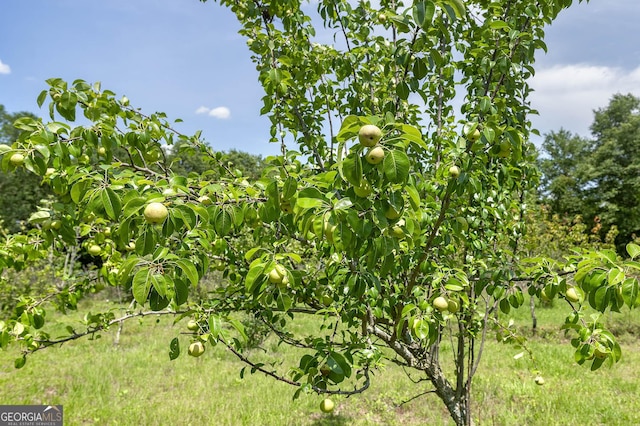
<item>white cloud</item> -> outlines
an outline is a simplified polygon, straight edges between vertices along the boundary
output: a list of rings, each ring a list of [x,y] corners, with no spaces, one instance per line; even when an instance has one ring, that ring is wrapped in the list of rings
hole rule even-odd
[[[229,119],[231,114],[229,108],[224,106],[216,107],[211,109],[205,106],[201,106],[194,112],[197,114],[206,114],[212,117],[220,119]]]
[[[208,114],[213,117],[220,119],[228,119],[230,116],[230,111],[227,107],[221,106],[222,107],[217,107],[212,109]]]
[[[6,64],[4,64],[0,59],[0,74],[10,74],[11,72],[10,66]]]
[[[631,93],[640,97],[640,66],[632,70],[611,67],[582,64],[556,66],[544,69],[538,69],[535,76],[531,81],[531,86],[536,90],[531,94],[532,107],[539,111],[540,116],[533,116],[534,126],[544,133],[562,128],[584,136],[589,136],[589,128],[593,121],[593,111],[607,106],[610,99],[615,93]]]

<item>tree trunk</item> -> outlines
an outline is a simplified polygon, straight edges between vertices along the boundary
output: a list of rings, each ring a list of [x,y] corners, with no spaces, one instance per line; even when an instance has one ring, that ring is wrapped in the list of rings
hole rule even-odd
[[[471,426],[473,423],[468,412],[469,408],[469,402],[468,398],[470,394],[469,392],[462,392],[458,394],[445,377],[438,365],[432,365],[426,372],[435,388],[435,391],[447,408],[451,417],[458,426]]]

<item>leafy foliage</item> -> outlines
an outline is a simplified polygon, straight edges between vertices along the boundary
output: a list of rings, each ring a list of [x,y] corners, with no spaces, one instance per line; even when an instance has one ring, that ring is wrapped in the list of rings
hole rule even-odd
[[[626,95],[617,94],[611,100],[608,107],[596,110],[591,128],[593,139],[589,140],[572,135],[565,130],[547,135],[543,147],[546,156],[540,162],[543,175],[543,189],[553,213],[571,216],[579,214],[594,224],[594,228],[603,236],[614,226],[619,232],[616,241],[618,252],[624,255],[626,244],[632,241],[640,235],[640,187],[638,179],[640,143],[640,99],[630,94]]]
[[[621,261],[610,252],[595,253],[560,270],[545,258],[527,264],[519,257],[527,210],[524,201],[537,182],[527,100],[535,50],[543,48],[543,27],[572,1],[510,2],[508,7],[480,1],[443,0],[418,2],[409,7],[383,1],[377,9],[366,2],[320,1],[315,14],[295,0],[268,3],[220,1],[236,13],[250,46],[265,93],[262,111],[272,119],[271,139],[282,146],[282,155],[267,158],[259,180],[234,170],[198,138],[177,133],[162,113],[145,115],[98,84],[50,79],[38,99],[39,106],[48,102],[51,122],[25,118],[16,125],[23,131],[13,146],[5,148],[0,164],[6,171],[23,167],[47,180],[58,196],[58,203],[31,218],[36,224],[55,217],[61,226],[27,232],[23,244],[4,243],[0,266],[16,268],[77,237],[103,260],[99,275],[103,283],[129,291],[135,301],[126,316],[116,319],[111,312],[87,315],[86,330],[69,329],[67,336],[53,338],[43,331],[37,304],[25,302],[21,314],[0,325],[3,346],[14,340],[24,345],[26,354],[15,362],[22,367],[28,353],[94,333],[131,318],[158,314],[190,317],[198,323],[189,338],[200,356],[205,345],[223,345],[250,369],[298,387],[294,396],[307,391],[353,395],[369,388],[372,371],[387,361],[415,370],[429,381],[457,424],[471,424],[470,389],[488,331],[497,328],[504,341],[523,345],[495,314],[522,306],[525,291],[542,298],[564,297],[573,309],[565,325],[576,332],[577,348],[588,358],[617,361],[620,354],[614,338],[594,320],[586,321],[573,292],[602,312],[638,304],[638,281],[633,277],[634,261]],[[287,370],[253,361],[245,349],[248,338],[242,319],[253,313],[276,334],[280,342],[305,350],[298,363]],[[165,146],[196,154],[210,167],[178,175]],[[224,283],[202,299],[195,290],[210,269],[223,264]],[[324,320],[312,335],[294,334],[296,318],[313,314]],[[382,135],[377,147],[364,146],[357,137],[363,125],[377,125]],[[88,281],[54,294],[64,305],[90,286]],[[319,19],[339,43],[319,44],[313,23]],[[452,340],[452,360],[442,360],[439,348],[444,338]],[[587,284],[584,277],[603,272],[612,279]],[[178,336],[168,345],[171,359],[181,354]],[[90,124],[75,127],[71,124],[81,113]],[[569,292],[572,269],[580,287]],[[17,165],[10,158],[21,153],[25,163]],[[464,98],[459,116],[452,104]]]
[[[547,134],[541,148],[544,156],[539,158],[538,162],[541,173],[541,180],[542,198],[550,207],[553,214],[571,217],[587,214],[591,219],[591,208],[586,200],[585,187],[590,172],[589,153],[589,141],[562,129],[560,131]]]
[[[13,173],[0,172],[0,216],[9,232],[16,232],[25,226],[30,215],[35,212],[41,200],[46,199],[51,193],[49,187],[41,185],[41,178],[20,168]],[[21,117],[27,117],[36,118],[32,113],[20,112],[10,114],[6,112],[4,106],[0,105],[0,144],[13,143],[18,137],[20,130],[13,126],[13,122]]]

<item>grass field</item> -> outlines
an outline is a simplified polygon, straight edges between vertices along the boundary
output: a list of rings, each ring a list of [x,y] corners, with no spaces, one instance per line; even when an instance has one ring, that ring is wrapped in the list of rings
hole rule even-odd
[[[173,326],[171,319],[144,318],[126,323],[118,346],[114,345],[115,329],[95,341],[81,340],[31,355],[24,369],[15,370],[12,363],[18,353],[11,349],[0,353],[0,404],[63,404],[66,425],[404,425],[452,425],[442,404],[435,395],[428,393],[407,403],[401,403],[430,388],[427,383],[413,384],[399,367],[391,365],[375,374],[371,388],[362,394],[347,398],[336,397],[336,411],[330,415],[319,413],[320,396],[306,395],[292,402],[293,387],[256,374],[240,379],[239,374],[242,364],[222,347],[211,348],[199,359],[183,356],[169,362],[168,342],[186,328],[184,322]],[[572,347],[559,331],[565,312],[561,302],[556,308],[538,309],[541,332],[529,341],[547,383],[538,387],[533,380],[531,361],[526,356],[516,360],[513,356],[520,351],[489,340],[474,385],[473,417],[477,425],[640,425],[640,351],[636,335],[627,333],[640,323],[638,314],[623,314],[613,325],[622,332],[623,359],[616,366],[593,372],[572,362]],[[289,365],[297,359],[298,353],[267,341],[254,355]],[[528,310],[524,309],[514,317],[524,329],[528,324]],[[183,350],[189,340],[188,336],[181,336]]]

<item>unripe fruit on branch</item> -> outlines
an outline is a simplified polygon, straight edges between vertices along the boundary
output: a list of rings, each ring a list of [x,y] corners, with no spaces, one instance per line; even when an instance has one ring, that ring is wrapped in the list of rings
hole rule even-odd
[[[212,203],[212,201],[210,197],[206,195],[205,195],[198,197],[198,200],[201,204],[206,205],[211,205]]]
[[[565,294],[568,301],[569,300],[571,302],[578,302],[580,298],[575,288],[573,287],[571,287],[567,289]]]
[[[369,124],[362,126],[359,130],[358,135],[358,139],[360,143],[364,146],[369,147],[374,147],[379,142],[382,137],[382,131],[378,127],[374,125]]]
[[[195,320],[191,319],[193,320],[189,320],[187,324],[187,329],[191,331],[196,331],[200,328],[198,324]]]
[[[449,309],[449,303],[446,298],[442,296],[437,296],[433,301],[433,307],[442,312]]]
[[[357,196],[363,198],[365,198],[369,196],[372,192],[372,188],[368,181],[364,179],[363,179],[360,186],[358,186],[354,187],[354,191]]]
[[[205,351],[205,348],[202,342],[199,341],[191,343],[188,349],[188,353],[190,356],[197,357],[201,356]]]
[[[282,265],[276,264],[274,268],[270,271],[268,275],[269,277],[269,281],[274,284],[278,284],[282,283],[287,274],[286,270]]]
[[[399,218],[401,215],[401,210],[396,209],[393,205],[389,205],[385,212],[385,217],[390,220],[394,220]]]
[[[320,406],[320,410],[324,413],[328,413],[332,412],[335,406],[335,405],[331,399],[326,398],[321,402]]]
[[[19,153],[16,153],[12,155],[9,160],[14,166],[19,166],[23,164],[24,162],[24,155],[23,155]]]
[[[460,174],[460,170],[458,166],[454,165],[449,168],[449,173],[452,178],[458,178]]]
[[[168,215],[168,211],[166,207],[162,203],[156,202],[152,202],[145,208],[144,213],[145,218],[148,223],[157,224],[164,222]]]
[[[468,123],[465,127],[464,131],[466,138],[472,142],[475,142],[481,138],[481,134],[480,130],[477,125],[473,129],[474,124],[472,123]]]
[[[292,214],[293,212],[294,211],[290,201],[286,200],[282,200],[280,203],[280,208],[283,213],[288,214]]]
[[[384,158],[385,152],[384,154],[384,149],[380,146],[375,146],[369,150],[365,156],[365,160],[369,163],[373,165],[379,164]]]

